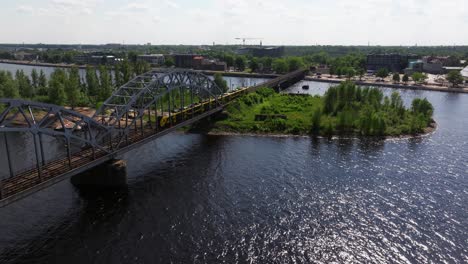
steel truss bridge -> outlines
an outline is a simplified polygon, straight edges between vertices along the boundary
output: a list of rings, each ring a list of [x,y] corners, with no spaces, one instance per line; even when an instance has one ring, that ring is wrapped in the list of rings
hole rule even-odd
[[[54,105],[14,99],[0,99],[0,142],[5,146],[0,146],[1,154],[0,159],[6,159],[7,168],[1,168],[0,173],[6,173],[6,177],[0,174],[0,207],[22,198],[74,175],[78,174],[112,159],[130,150],[182,127],[189,125],[220,111],[233,100],[246,93],[262,86],[276,88],[288,82],[297,82],[304,77],[306,71],[298,71],[276,78],[254,87],[242,88],[229,92],[224,92],[209,77],[194,71],[174,70],[166,73],[151,71],[135,78],[115,91],[92,116]],[[24,153],[34,161],[30,168],[15,169],[13,157],[18,160],[18,153]],[[18,150],[17,144],[12,144],[13,133],[24,135],[26,148]],[[46,145],[52,141],[59,142],[60,149],[51,154]]]

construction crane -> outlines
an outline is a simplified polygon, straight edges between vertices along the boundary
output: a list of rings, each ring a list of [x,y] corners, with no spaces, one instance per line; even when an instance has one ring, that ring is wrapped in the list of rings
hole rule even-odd
[[[263,40],[263,38],[234,38],[237,40],[242,40],[243,42],[243,46],[245,46],[246,39],[247,40]]]

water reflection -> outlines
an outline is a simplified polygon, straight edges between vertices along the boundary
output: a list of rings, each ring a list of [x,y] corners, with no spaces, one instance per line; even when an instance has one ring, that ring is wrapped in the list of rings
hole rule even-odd
[[[120,263],[138,262],[151,263],[246,263],[333,263],[425,263],[429,260],[438,263],[464,263],[468,256],[466,242],[468,211],[467,172],[468,128],[468,96],[460,95],[448,101],[445,93],[400,91],[406,104],[416,96],[427,97],[435,107],[435,117],[440,126],[436,133],[424,138],[388,140],[358,139],[271,138],[263,137],[186,135],[176,133],[168,135],[129,153],[122,158],[128,159],[130,180],[128,193],[79,193],[67,183],[57,185],[24,200],[10,208],[0,209],[0,262],[7,264],[14,254],[18,263],[43,262],[86,263],[90,261]],[[382,89],[388,94],[393,89]]]

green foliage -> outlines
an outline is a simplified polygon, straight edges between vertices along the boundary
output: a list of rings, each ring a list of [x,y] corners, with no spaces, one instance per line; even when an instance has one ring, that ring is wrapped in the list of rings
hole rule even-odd
[[[65,71],[61,69],[56,69],[51,75],[49,82],[48,97],[48,101],[53,104],[60,105],[64,105],[66,99],[65,88],[65,84],[67,81],[67,77]]]
[[[329,89],[323,97],[301,96],[277,94],[267,88],[261,88],[256,92],[245,95],[226,109],[229,115],[228,119],[219,122],[215,125],[223,130],[239,132],[303,134],[310,133],[316,135],[330,136],[338,134],[347,135],[380,136],[422,133],[432,120],[433,106],[425,99],[414,99],[411,109],[406,109],[399,93],[395,92],[389,97],[384,96],[381,90],[374,88],[362,88],[357,86],[352,82],[348,81]],[[255,121],[255,114],[272,115],[284,115],[288,119],[274,118],[268,118],[264,121]]]
[[[298,57],[289,57],[288,59],[287,57],[288,71],[291,72],[300,69],[304,67],[304,63],[302,58]]]
[[[19,92],[21,97],[30,99],[34,96],[34,92],[33,87],[29,78],[23,71],[24,70],[17,70],[15,76],[16,81],[18,85]]]
[[[94,97],[98,95],[99,91],[99,83],[95,68],[88,66],[86,69],[86,75],[87,93],[88,95]],[[117,75],[118,75],[117,71],[116,74]]]
[[[417,83],[422,82],[426,80],[428,78],[426,74],[420,72],[416,72],[412,74],[412,77],[413,81]]]
[[[80,77],[78,68],[74,67],[69,70],[68,75],[68,79],[65,86],[65,91],[64,91],[66,95],[67,101],[72,108],[73,109],[78,103],[81,97],[80,90],[81,83],[80,82]]]
[[[0,71],[0,90],[4,98],[15,98],[19,97],[19,90],[18,83],[14,80],[12,75],[10,72],[4,71]]]
[[[388,77],[389,73],[388,69],[384,68],[380,68],[380,70],[379,68],[376,74],[377,77],[384,78]]]
[[[246,64],[246,60],[244,56],[237,56],[235,60],[235,67],[240,71],[244,71],[245,69]]]
[[[249,62],[249,68],[250,68],[252,72],[256,72],[258,70],[259,66],[258,59],[256,58],[252,58]]]
[[[173,57],[166,57],[165,60],[164,65],[167,67],[171,67],[175,65],[175,61],[174,61]]]
[[[400,81],[400,75],[397,73],[395,73],[392,78],[395,83],[401,82]]]
[[[112,85],[112,81],[109,68],[106,66],[101,65],[100,67],[99,65],[99,78],[100,84],[99,97],[99,101],[104,101],[109,97],[111,96],[113,88]]]
[[[322,114],[322,112],[320,108],[316,108],[314,112],[313,111],[312,119],[311,132],[314,134],[318,134],[320,130]]]
[[[409,81],[409,76],[406,74],[405,74],[402,79],[402,80],[404,83],[408,83]]]
[[[459,86],[458,85],[463,83],[464,79],[460,72],[458,71],[450,71],[447,75],[446,79],[455,87]]]
[[[285,59],[275,59],[272,63],[272,65],[273,71],[279,74],[282,74],[288,72],[289,68],[288,69],[288,65]]]
[[[221,88],[224,93],[228,91],[228,88],[227,81],[223,79],[223,77],[220,73],[216,73],[214,76],[214,81],[219,88]]]

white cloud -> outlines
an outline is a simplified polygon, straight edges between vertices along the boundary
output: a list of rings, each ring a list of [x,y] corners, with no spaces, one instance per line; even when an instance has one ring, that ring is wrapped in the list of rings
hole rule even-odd
[[[34,10],[32,6],[26,5],[21,5],[17,7],[16,10],[21,13],[29,13],[27,14],[33,13]]]
[[[180,43],[187,44],[212,43],[240,43],[234,37],[264,37],[264,44],[365,44],[369,41],[373,44],[387,45],[414,44],[437,44],[468,43],[468,34],[464,34],[463,29],[468,28],[468,6],[465,0],[362,0],[358,1],[342,0],[199,0],[195,1],[179,0],[46,0],[42,1],[30,0],[21,0],[14,8],[17,18],[4,9],[0,10],[0,20],[13,21],[24,26],[21,32],[27,32],[31,34],[20,34],[14,30],[4,29],[9,33],[0,35],[0,40],[8,38],[8,42],[34,35],[31,28],[36,25],[40,25],[38,36],[46,36],[57,41],[86,40],[93,42],[123,41],[135,43]],[[31,42],[45,42],[41,38]],[[54,32],[64,32],[68,34],[59,35]],[[108,30],[117,26],[120,30]]]

